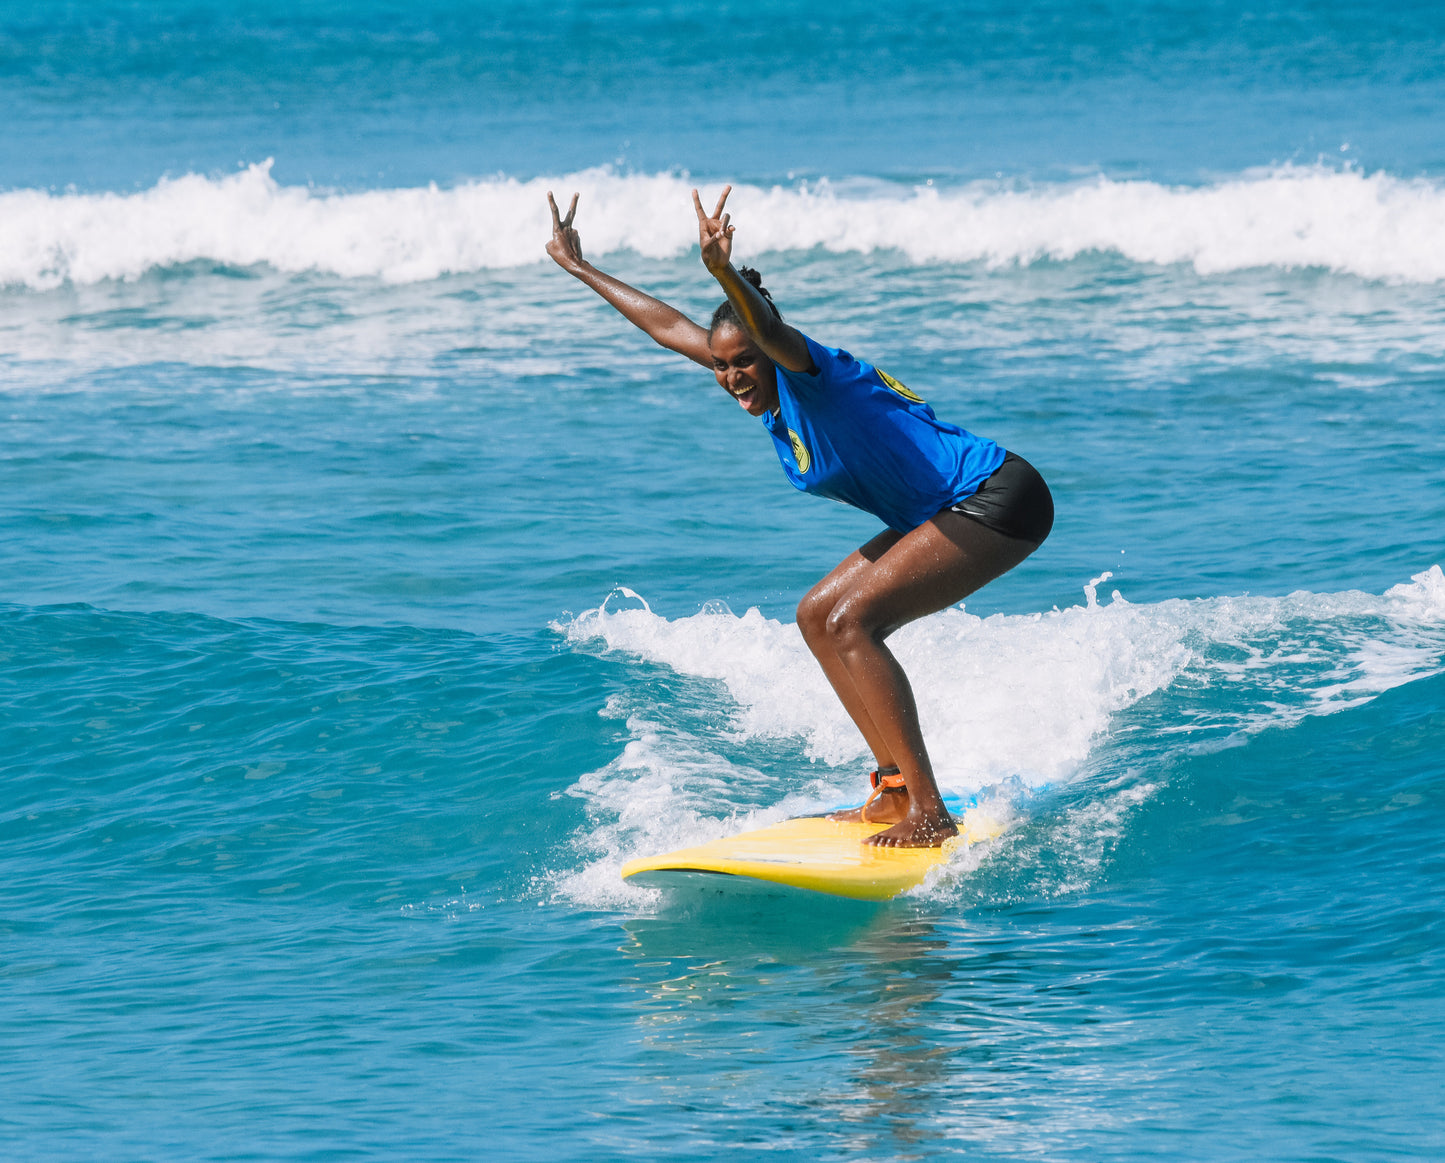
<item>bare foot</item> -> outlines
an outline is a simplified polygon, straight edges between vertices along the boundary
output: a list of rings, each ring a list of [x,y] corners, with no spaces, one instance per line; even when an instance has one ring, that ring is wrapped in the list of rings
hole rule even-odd
[[[830,813],[828,819],[841,822],[898,823],[906,818],[909,806],[909,798],[906,788],[883,789],[883,791],[867,806],[867,820],[864,820],[862,807]]]
[[[893,826],[863,840],[863,844],[883,847],[922,848],[940,847],[948,839],[958,835],[958,828],[947,811],[940,806],[937,812],[931,813],[911,806],[905,818]]]

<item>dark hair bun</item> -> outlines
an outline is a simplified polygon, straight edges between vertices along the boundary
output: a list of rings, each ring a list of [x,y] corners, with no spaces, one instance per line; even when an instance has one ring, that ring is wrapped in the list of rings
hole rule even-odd
[[[754,268],[743,266],[739,271],[744,280],[751,284],[766,299],[771,303],[772,297],[769,291],[763,286],[761,274]]]
[[[725,300],[713,313],[708,331],[709,339],[722,324],[742,326],[737,314],[730,301]],[[776,317],[782,319],[781,314],[771,295],[762,285],[762,277],[757,270],[745,266],[740,268],[739,272],[743,279],[756,289],[765,300]]]

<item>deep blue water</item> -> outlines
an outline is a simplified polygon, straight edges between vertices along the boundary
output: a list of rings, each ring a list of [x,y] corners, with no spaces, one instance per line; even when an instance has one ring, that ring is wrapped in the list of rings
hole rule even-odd
[[[9,794],[0,816],[0,1138],[8,1158],[823,1159],[1437,1159],[1445,1007],[1445,778],[1445,312],[1445,12],[1426,4],[722,4],[211,4],[8,3],[0,21],[0,768]],[[1027,455],[1051,481],[1059,519],[1044,549],[966,604],[898,634],[943,784],[986,803],[1009,827],[897,903],[654,896],[619,882],[625,859],[860,797],[867,757],[791,625],[801,593],[878,526],[870,517],[789,490],[763,433],[697,369],[656,348],[545,259],[545,190],[580,191],[582,241],[598,264],[702,318],[718,297],[697,260],[687,189],[732,181],[738,249],[807,333],[884,365],[949,418]]]

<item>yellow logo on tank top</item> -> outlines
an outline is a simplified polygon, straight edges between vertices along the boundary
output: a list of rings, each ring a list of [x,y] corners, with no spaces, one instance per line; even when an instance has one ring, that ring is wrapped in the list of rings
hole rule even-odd
[[[875,368],[884,385],[905,399],[913,403],[921,404],[925,403],[924,399],[909,389],[899,381],[880,369]]]
[[[811,463],[810,455],[798,434],[789,427],[788,435],[797,466],[800,475],[805,475],[809,470]]]

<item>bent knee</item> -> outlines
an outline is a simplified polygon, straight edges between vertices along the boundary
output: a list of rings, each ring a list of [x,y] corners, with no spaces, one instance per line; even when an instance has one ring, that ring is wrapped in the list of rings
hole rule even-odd
[[[826,636],[828,619],[834,604],[830,597],[813,590],[808,593],[799,603],[796,614],[797,625],[805,640],[811,642],[819,641]]]
[[[881,627],[875,619],[871,617],[866,603],[851,599],[845,599],[836,603],[827,615],[825,629],[828,639],[840,649],[865,639],[876,640],[882,637]]]

